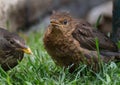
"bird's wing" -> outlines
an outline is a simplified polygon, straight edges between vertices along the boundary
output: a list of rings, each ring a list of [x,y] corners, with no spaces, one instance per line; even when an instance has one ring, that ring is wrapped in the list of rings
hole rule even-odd
[[[79,41],[80,45],[84,48],[86,48],[90,50],[96,50],[96,45],[95,38],[97,38],[99,42],[99,48],[103,50],[116,51],[117,49],[116,45],[106,36],[97,30],[96,30],[90,25],[85,22],[82,22],[82,25],[81,22],[80,23],[76,25],[75,29],[72,34],[74,38],[78,41]]]

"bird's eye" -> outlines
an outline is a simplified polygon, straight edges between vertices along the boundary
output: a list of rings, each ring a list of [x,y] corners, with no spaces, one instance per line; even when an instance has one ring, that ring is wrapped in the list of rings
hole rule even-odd
[[[8,41],[11,43],[9,44],[14,44],[14,41],[12,40]]]
[[[63,22],[64,26],[65,25],[67,24],[67,20],[65,19]]]

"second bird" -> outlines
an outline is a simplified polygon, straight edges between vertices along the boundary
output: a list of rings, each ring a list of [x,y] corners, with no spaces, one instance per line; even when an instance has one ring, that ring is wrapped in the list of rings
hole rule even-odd
[[[6,71],[7,71],[14,67],[18,64],[18,61],[21,61],[23,59],[24,53],[26,53],[31,54],[32,53],[30,49],[30,48],[27,47],[25,43],[25,40],[18,35],[14,33],[12,33],[2,28],[0,28],[0,64],[2,68]]]

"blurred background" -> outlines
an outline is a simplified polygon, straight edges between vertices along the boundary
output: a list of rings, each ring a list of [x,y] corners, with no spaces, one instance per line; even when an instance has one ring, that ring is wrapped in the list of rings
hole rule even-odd
[[[77,17],[75,18],[80,18],[85,19],[90,23],[94,25],[96,22],[99,16],[102,15],[102,18],[100,22],[99,29],[103,32],[111,32],[111,28],[112,8],[112,1],[110,0],[0,0],[0,27],[5,28],[13,32],[16,32],[21,31],[26,33],[27,32],[31,32],[36,31],[40,29],[45,29],[47,25],[48,27],[49,21],[49,17],[52,13],[53,10],[58,11],[65,10],[70,12],[72,16]]]

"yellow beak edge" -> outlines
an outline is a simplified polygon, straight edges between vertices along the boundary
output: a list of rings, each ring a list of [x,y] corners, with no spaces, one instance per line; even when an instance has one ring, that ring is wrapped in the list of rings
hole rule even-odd
[[[30,48],[26,48],[22,49],[23,52],[29,54],[33,54]]]

